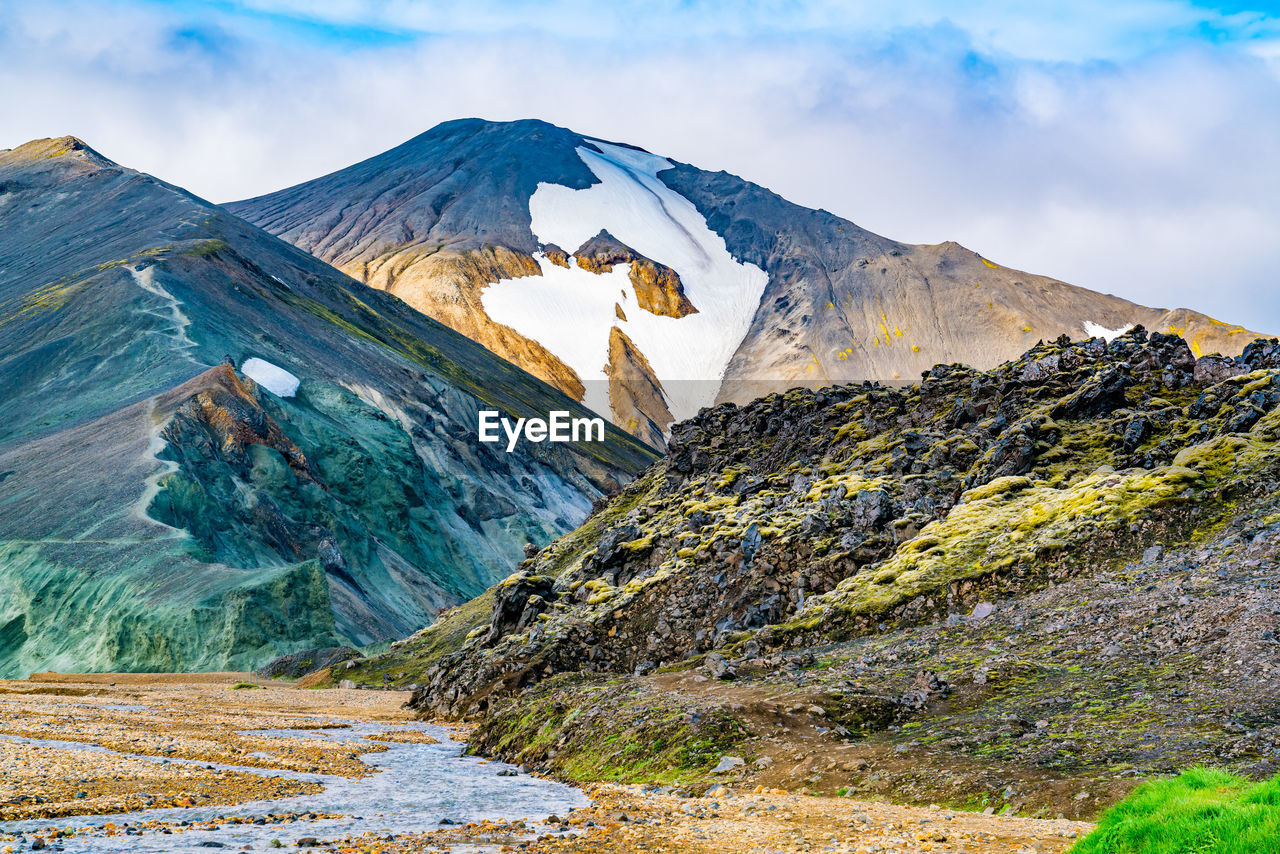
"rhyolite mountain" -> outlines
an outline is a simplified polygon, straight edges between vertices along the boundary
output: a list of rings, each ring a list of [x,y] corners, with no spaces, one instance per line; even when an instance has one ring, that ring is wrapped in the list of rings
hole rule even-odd
[[[1116,333],[1133,325],[1186,337],[1194,352],[1236,355],[1254,335],[1187,309],[1159,310],[999,265],[957,244],[911,245],[881,237],[827,212],[803,208],[735,175],[698,169],[630,146],[598,140],[540,121],[493,122],[467,119],[447,122],[381,155],[295,187],[229,205],[231,210],[377,289],[386,290],[602,412],[651,444],[660,445],[668,425],[718,401],[745,402],[768,391],[860,380],[908,381],[938,363],[959,362],[986,369],[1021,353],[1039,340]]]
[[[616,490],[653,457],[635,438],[613,428],[602,443],[522,445],[512,452],[476,441],[477,412],[491,407],[516,418],[561,409],[587,414],[560,392],[386,293],[365,287],[304,252],[175,186],[113,163],[73,137],[36,141],[0,155],[0,677],[43,670],[244,668],[283,652],[396,638],[427,625],[439,609],[472,596],[494,582],[496,569],[579,523],[602,494]]]

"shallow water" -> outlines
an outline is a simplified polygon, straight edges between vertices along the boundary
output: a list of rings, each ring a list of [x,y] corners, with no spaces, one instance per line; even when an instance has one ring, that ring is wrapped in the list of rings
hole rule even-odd
[[[227,825],[218,830],[189,830],[169,836],[148,831],[139,836],[78,835],[58,842],[65,852],[208,852],[202,843],[217,842],[229,849],[267,849],[273,839],[292,849],[299,838],[334,839],[368,833],[391,834],[422,832],[438,829],[443,818],[456,822],[523,818],[535,821],[589,805],[589,801],[578,789],[531,776],[499,777],[498,772],[513,766],[461,756],[462,744],[452,741],[446,728],[411,722],[372,724],[351,722],[351,728],[338,730],[270,730],[262,734],[369,744],[362,736],[391,731],[415,730],[428,733],[440,741],[435,745],[382,742],[389,750],[364,754],[360,759],[380,772],[359,781],[328,775],[217,765],[211,767],[263,775],[317,781],[326,786],[323,792],[298,797],[225,806],[161,809],[122,814],[0,823],[0,833],[14,834],[54,827],[82,827],[154,821],[204,821],[226,817],[252,817],[283,813],[343,814],[343,818],[264,825]],[[115,753],[94,744],[0,737],[60,749],[75,749]],[[148,761],[209,766],[206,762],[143,756]]]

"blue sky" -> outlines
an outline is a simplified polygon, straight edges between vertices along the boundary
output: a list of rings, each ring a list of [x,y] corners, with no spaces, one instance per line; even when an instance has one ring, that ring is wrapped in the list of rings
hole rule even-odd
[[[63,2],[0,1],[0,147],[72,132],[113,158],[220,201],[262,193],[331,171],[397,144],[442,120],[474,115],[497,119],[537,117],[708,168],[733,171],[808,206],[822,207],[896,239],[926,243],[954,239],[1000,262],[1159,306],[1185,305],[1266,331],[1280,332],[1280,157],[1280,4],[1167,0],[948,3],[902,0],[894,4],[788,0],[769,2],[435,2],[278,0]]]

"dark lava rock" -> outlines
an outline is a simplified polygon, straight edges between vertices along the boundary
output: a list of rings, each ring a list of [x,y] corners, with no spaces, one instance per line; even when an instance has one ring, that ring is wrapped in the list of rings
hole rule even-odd
[[[1202,356],[1195,361],[1193,377],[1197,383],[1214,384],[1248,372],[1249,368],[1243,362],[1216,355]]]
[[[508,632],[521,630],[527,626],[556,599],[553,579],[546,576],[520,573],[508,579],[496,589],[490,629],[486,637],[486,643],[492,643]]]
[[[457,715],[487,715],[557,674],[579,673],[583,679],[644,675],[701,655],[700,671],[716,680],[782,680],[799,687],[823,678],[806,650],[920,625],[965,626],[957,638],[1002,630],[1014,646],[1028,629],[1016,603],[1030,592],[1098,571],[1113,560],[1134,565],[1157,540],[1172,548],[1196,526],[1198,515],[1234,506],[1243,490],[1265,495],[1274,473],[1237,484],[1221,461],[1236,454],[1222,441],[1270,441],[1270,436],[1242,436],[1280,406],[1280,387],[1269,380],[1204,382],[1195,378],[1196,363],[1183,339],[1136,329],[1114,339],[1041,343],[1017,360],[984,372],[958,365],[935,365],[915,387],[893,388],[865,383],[769,395],[744,406],[721,404],[671,428],[668,457],[601,507],[579,531],[547,546],[493,590],[494,606],[488,625],[455,625],[436,636],[460,638],[453,648],[436,648],[409,705],[419,711]],[[832,709],[837,724],[851,732],[884,729],[899,716],[929,714],[957,679],[923,660],[907,677],[869,691],[852,683]],[[1013,676],[979,661],[962,684],[995,687]],[[1017,507],[1023,490],[1042,490],[1046,510],[1061,501],[1070,511],[1054,515]],[[991,512],[951,514],[970,501],[990,501]],[[1142,564],[1140,572],[1166,576],[1169,560]],[[1247,464],[1260,467],[1272,452],[1261,447]],[[1187,449],[1199,449],[1190,466],[1174,460]],[[1162,491],[1159,502],[1147,503],[1144,493]],[[1254,347],[1258,360],[1278,351]],[[867,675],[881,668],[867,660]]]
[[[283,678],[296,679],[344,662],[364,658],[358,650],[346,646],[307,650],[282,656],[275,659],[255,672],[259,676],[265,678]]]

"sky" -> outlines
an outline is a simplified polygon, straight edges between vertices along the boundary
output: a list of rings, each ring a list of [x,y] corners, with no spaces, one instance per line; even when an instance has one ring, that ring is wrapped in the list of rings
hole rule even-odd
[[[833,0],[611,0],[481,0],[447,3],[430,0],[234,0],[199,2],[0,0],[0,148],[43,137],[75,134],[106,156],[220,202],[266,193],[338,169],[392,147],[444,120],[472,116],[501,120],[536,117],[597,137],[627,142],[705,169],[731,171],[809,207],[824,208],[883,235],[916,244],[955,240],[997,262],[1160,307],[1188,306],[1266,333],[1280,328],[1280,3],[1157,0],[837,2]]]

